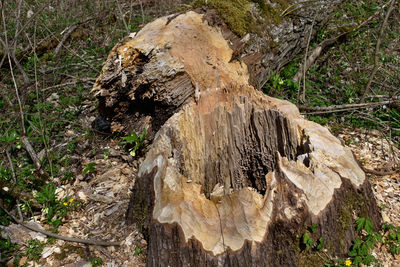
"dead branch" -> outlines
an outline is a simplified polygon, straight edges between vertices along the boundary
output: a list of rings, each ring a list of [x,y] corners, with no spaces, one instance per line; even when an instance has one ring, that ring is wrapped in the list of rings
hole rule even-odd
[[[24,147],[30,156],[41,176],[48,178],[50,177],[47,173],[42,167],[42,165],[35,151],[30,143],[28,138],[26,136],[22,136],[20,139]]]
[[[366,168],[362,166],[361,166],[364,172],[379,176],[393,175],[394,174],[398,171],[396,170],[387,170],[381,171],[373,170]]]
[[[298,106],[299,110],[304,111],[313,111],[322,112],[320,113],[314,113],[312,114],[332,113],[345,111],[350,110],[360,109],[364,108],[380,106],[387,105],[395,103],[400,103],[400,100],[396,99],[390,101],[389,100],[385,101],[377,102],[364,103],[354,104],[334,105],[326,107],[312,107],[300,105]]]
[[[54,55],[56,56],[58,54],[64,43],[77,28],[78,28],[79,24],[75,24],[70,27],[69,28],[63,36],[62,38],[54,50]]]
[[[51,176],[53,176],[53,168],[52,163],[49,152],[48,144],[46,140],[45,133],[45,128],[44,130],[45,125],[42,121],[42,114],[40,110],[41,109],[38,109],[39,115],[39,119],[41,134],[42,140],[44,144],[46,152],[47,159],[49,164]],[[39,96],[38,86],[37,69],[37,57],[36,50],[33,50],[34,54],[34,59],[35,57],[34,63],[35,83],[36,99],[38,103],[40,103]],[[36,30],[37,24],[35,21],[34,34],[34,42],[32,47],[35,47],[36,43]],[[28,39],[31,45],[32,45],[29,39]],[[40,168],[39,171],[41,170]]]
[[[15,88],[16,96],[17,98],[20,111],[21,121],[21,129],[23,134],[27,133],[26,132],[24,124],[24,115],[21,101],[19,96],[18,87],[15,79],[13,70],[8,42],[7,37],[7,35],[5,35],[5,40],[4,45],[5,43],[5,49],[7,49],[7,55],[9,63],[11,74],[13,82]],[[6,26],[4,13],[4,9],[2,9],[2,18],[4,30],[6,33]]]
[[[19,71],[22,75],[24,80],[24,84],[26,85],[30,83],[30,80],[26,73],[20,64],[15,55],[14,51],[11,50],[8,44],[7,39],[5,42],[0,36],[0,43],[2,44],[4,52],[5,52],[5,56],[9,55]]]
[[[64,45],[61,45],[64,47],[72,54],[78,57],[91,69],[96,72],[98,71],[86,60],[81,56],[75,52]],[[45,27],[45,28],[53,38],[59,42],[61,42],[60,41],[50,29],[44,23],[41,25]]]
[[[304,67],[299,69],[298,71],[293,78],[293,81],[298,82],[300,81],[300,79],[303,75],[303,69],[305,73],[311,67],[322,52],[324,50],[328,47],[333,45],[334,44],[340,39],[351,33],[358,31],[360,28],[364,26],[381,12],[390,2],[389,0],[387,3],[386,3],[378,10],[376,12],[361,23],[355,27],[349,30],[329,39],[325,40],[318,45],[317,46],[312,52],[305,62]]]
[[[7,210],[1,205],[0,204],[0,208],[4,210],[15,222],[28,229],[54,238],[66,241],[80,243],[91,245],[104,246],[119,246],[121,245],[121,241],[114,242],[100,241],[96,240],[84,239],[69,237],[64,236],[56,234],[53,233],[48,231],[37,228],[33,226],[29,225],[18,219],[14,216]]]
[[[306,72],[307,62],[307,56],[309,49],[309,47],[313,30],[314,25],[316,17],[316,14],[315,16],[312,23],[309,36],[307,41],[306,52],[305,50],[303,69],[302,73],[303,81],[303,89],[301,95],[300,92],[300,88],[299,91],[299,101],[303,103],[305,102],[306,84],[305,79],[307,71]]]
[[[82,79],[74,81],[64,83],[60,84],[59,84],[45,88],[40,91],[44,92],[42,91],[47,91],[53,89],[62,87],[72,85],[74,85],[80,82],[84,82],[90,84],[88,85],[92,85],[94,84],[93,80],[90,79],[92,78],[87,78],[89,79]]]
[[[129,28],[125,20],[125,16],[122,11],[121,8],[119,1],[117,1],[117,6],[122,20],[126,31],[128,35],[130,32]]]
[[[6,91],[6,86],[4,84],[0,82],[0,93],[5,102],[10,108],[14,105],[13,104],[8,97]]]
[[[4,55],[2,60],[0,66],[2,65],[3,61],[7,55],[11,57],[20,73],[21,73],[24,81],[24,85],[26,86],[30,84],[30,80],[28,76],[20,64],[15,55],[15,53],[17,45],[18,34],[18,30],[20,23],[21,8],[22,0],[18,2],[17,12],[16,25],[16,31],[14,35],[13,46],[9,43],[7,39],[7,35],[5,34],[5,40],[3,40],[0,36],[0,43],[2,44],[4,52]],[[4,11],[3,4],[2,5],[2,16],[4,31],[5,33],[7,32],[7,28],[6,28]]]
[[[78,27],[94,19],[95,18],[91,17],[81,22],[79,22],[69,27],[67,31],[64,30],[61,34],[63,34],[63,36],[61,40],[59,42],[54,51],[54,55],[56,56],[59,52],[62,47],[63,47],[65,42]],[[65,32],[64,34],[62,33]]]
[[[15,186],[16,184],[17,186],[17,181],[14,168],[13,165],[11,157],[7,149],[5,150],[12,174],[12,178]],[[16,197],[17,207],[18,214],[21,220],[23,220],[23,218],[21,210],[19,204],[19,199],[17,198]]]
[[[360,104],[364,102],[367,95],[369,93],[372,82],[377,72],[381,65],[379,61],[379,57],[380,45],[388,19],[394,7],[395,0],[391,0],[390,5],[388,9],[384,19],[382,23],[376,45],[374,57],[374,67],[368,81],[363,94],[360,100]]]
[[[370,114],[358,111],[356,112],[360,115],[362,115],[358,118],[368,120],[374,123],[375,123],[380,126],[384,129],[386,130],[391,129],[391,130],[400,131],[400,128],[396,128],[390,127],[382,122],[383,121],[376,119],[378,118],[373,118]]]

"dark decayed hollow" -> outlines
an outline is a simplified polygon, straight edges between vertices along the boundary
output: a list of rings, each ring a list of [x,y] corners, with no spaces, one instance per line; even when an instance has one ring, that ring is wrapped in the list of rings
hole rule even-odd
[[[239,103],[235,104],[233,108],[228,108],[224,106],[218,106],[213,111],[203,114],[199,114],[197,119],[201,128],[196,128],[198,136],[192,136],[193,139],[206,138],[207,141],[201,149],[205,150],[200,154],[205,156],[199,160],[203,161],[204,175],[197,180],[202,184],[205,196],[209,199],[217,184],[222,185],[225,194],[237,191],[245,187],[251,187],[264,196],[268,185],[264,175],[277,169],[277,152],[290,160],[296,160],[299,156],[308,167],[308,155],[310,151],[307,140],[298,140],[297,134],[287,118],[280,112],[274,109],[260,108],[256,103],[250,103],[246,97],[241,97]],[[181,174],[190,179],[191,172],[187,170],[191,165],[185,167],[185,157],[179,156],[179,150],[190,149],[181,144],[178,137],[176,143],[175,157],[180,161],[179,165]],[[182,154],[193,155],[198,151],[187,151]]]

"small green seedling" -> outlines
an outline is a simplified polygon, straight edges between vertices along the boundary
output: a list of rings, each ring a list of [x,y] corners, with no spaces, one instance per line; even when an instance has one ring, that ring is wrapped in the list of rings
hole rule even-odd
[[[122,137],[122,139],[126,141],[124,141],[121,143],[127,147],[130,147],[128,150],[131,156],[134,157],[136,156],[137,152],[144,148],[145,144],[145,140],[150,136],[146,134],[146,130],[147,129],[143,128],[142,134],[138,135],[133,131],[132,131],[130,136]],[[133,147],[131,147],[129,146],[133,145]]]
[[[93,173],[95,171],[95,167],[97,164],[93,162],[89,163],[82,171],[82,174],[85,175],[88,173]]]
[[[320,237],[316,242],[312,237],[312,233],[313,235],[316,231],[318,227],[318,225],[316,224],[312,224],[314,225],[309,226],[307,231],[302,235],[301,243],[304,245],[306,250],[312,249],[313,250],[319,251],[323,249],[324,247],[324,241],[325,241],[324,237]]]
[[[383,227],[386,233],[385,234],[385,244],[389,246],[389,251],[394,255],[399,255],[400,253],[400,227],[396,227],[390,224],[385,224]]]
[[[92,267],[94,267],[101,266],[103,262],[101,258],[99,257],[94,257],[90,259]]]
[[[313,240],[308,232],[307,232],[303,234],[302,238],[302,242],[305,246],[307,250],[312,248],[314,245],[314,240]]]
[[[136,245],[135,250],[133,254],[135,256],[141,255],[143,252],[142,248],[141,248],[137,246]]]
[[[44,247],[45,243],[40,242],[39,240],[33,239],[32,240],[28,240],[27,248],[25,254],[25,256],[28,256],[28,260],[32,260],[37,262],[39,260]]]

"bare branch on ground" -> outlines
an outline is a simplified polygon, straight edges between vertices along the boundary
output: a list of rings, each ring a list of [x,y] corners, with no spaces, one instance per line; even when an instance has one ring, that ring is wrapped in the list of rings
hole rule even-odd
[[[394,3],[396,2],[395,0],[391,0],[390,5],[388,9],[384,19],[382,23],[376,45],[374,57],[374,67],[372,71],[362,96],[360,100],[360,103],[364,103],[366,97],[370,90],[371,85],[374,78],[377,72],[381,65],[379,61],[379,54],[381,42],[387,22],[390,15],[394,8]]]
[[[111,242],[95,240],[85,239],[76,238],[63,236],[61,235],[55,234],[51,232],[37,228],[33,226],[29,225],[18,219],[14,216],[7,210],[1,205],[0,204],[0,208],[4,210],[15,222],[28,229],[45,235],[47,236],[66,241],[80,243],[91,245],[104,246],[117,246],[121,245],[121,242]]]

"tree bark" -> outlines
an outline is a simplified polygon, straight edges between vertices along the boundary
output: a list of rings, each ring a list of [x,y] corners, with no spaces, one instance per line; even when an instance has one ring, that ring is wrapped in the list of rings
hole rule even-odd
[[[99,99],[99,112],[111,121],[113,131],[127,132],[147,127],[154,140],[140,167],[127,214],[127,221],[136,223],[148,239],[147,266],[321,266],[321,258],[301,250],[300,238],[309,225],[317,224],[316,238],[324,237],[327,254],[334,256],[345,256],[355,235],[352,223],[357,216],[370,217],[377,227],[380,223],[380,216],[368,181],[349,149],[344,147],[326,128],[302,118],[297,108],[291,103],[266,96],[254,89],[264,82],[270,72],[278,69],[305,45],[312,20],[316,18],[316,25],[320,25],[339,1],[317,1],[310,7],[302,8],[274,25],[267,21],[261,21],[266,35],[253,33],[239,37],[232,32],[216,11],[205,8],[158,19],[147,25],[135,36],[128,37],[115,46],[106,62],[93,90]],[[254,6],[249,10],[249,15],[258,16]]]

